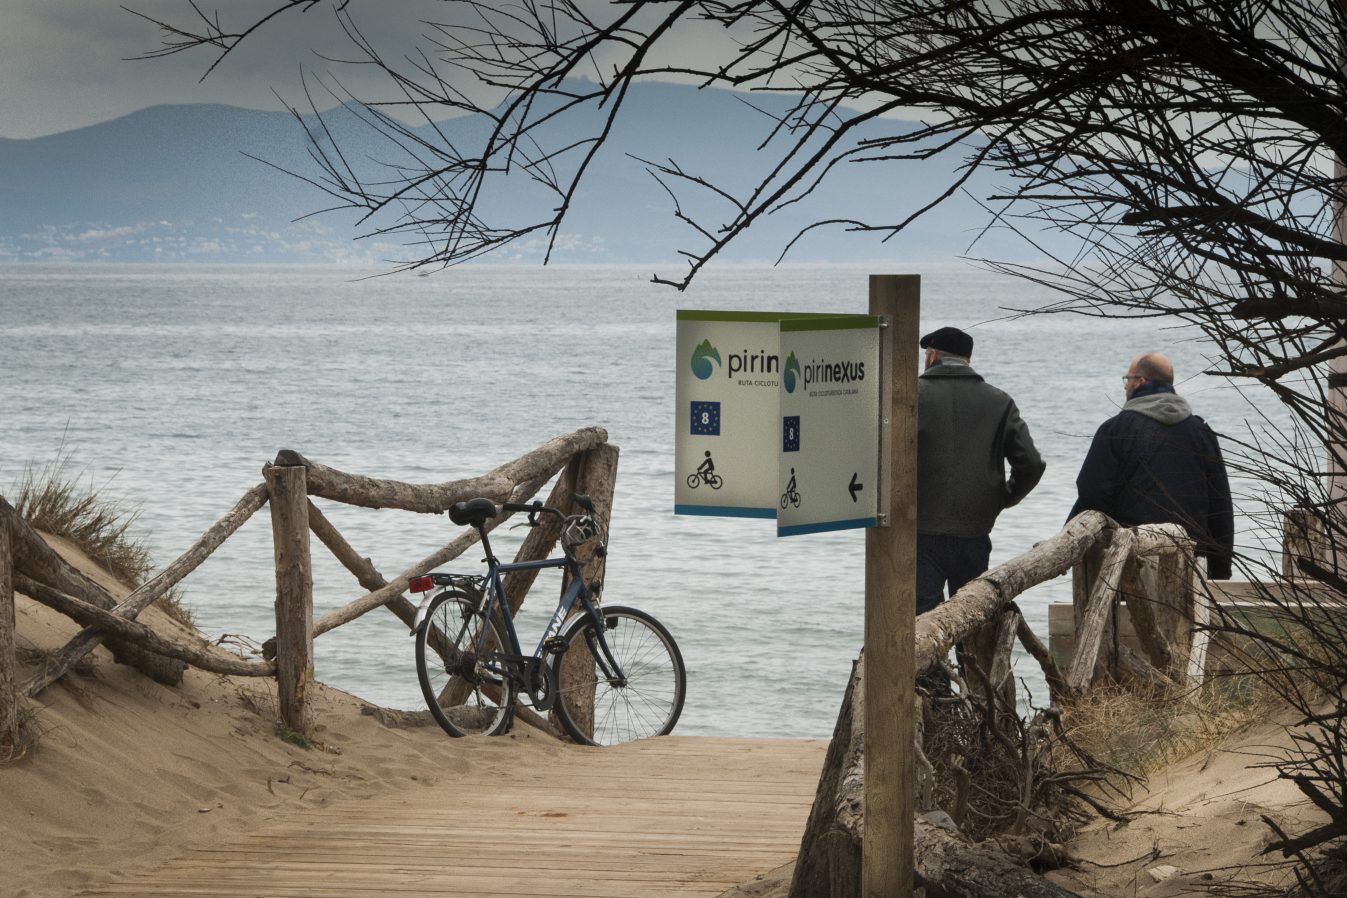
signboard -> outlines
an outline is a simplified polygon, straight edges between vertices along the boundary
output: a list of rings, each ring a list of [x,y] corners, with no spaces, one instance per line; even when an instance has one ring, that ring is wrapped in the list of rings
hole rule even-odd
[[[778,323],[783,316],[776,313],[678,310],[677,315],[676,435],[675,452],[675,513],[770,518],[776,515],[776,426],[780,372]]]
[[[852,315],[818,319],[814,318],[783,320],[780,324],[781,377],[778,471],[779,497],[777,519],[777,536],[785,536],[875,526],[879,435],[878,407],[880,378],[879,319],[873,316]]]
[[[878,447],[879,319],[871,316],[827,314],[678,310],[677,345],[675,475],[675,512],[681,514],[776,518],[780,536],[875,525]]]

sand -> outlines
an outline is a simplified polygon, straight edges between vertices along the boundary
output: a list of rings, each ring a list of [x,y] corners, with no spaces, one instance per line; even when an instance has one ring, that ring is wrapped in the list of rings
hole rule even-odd
[[[152,868],[171,857],[242,833],[301,808],[323,807],[435,782],[474,769],[507,769],[518,764],[546,764],[564,748],[522,726],[503,738],[488,740],[450,740],[437,728],[389,729],[369,714],[366,702],[318,683],[314,693],[315,750],[290,745],[274,733],[274,700],[269,682],[188,671],[181,687],[164,687],[113,661],[101,647],[87,667],[44,691],[35,706],[41,739],[25,757],[0,767],[0,897],[55,898]],[[1287,745],[1284,727],[1267,723],[1155,775],[1132,795],[1137,818],[1123,827],[1104,819],[1088,827],[1069,847],[1081,861],[1077,869],[1053,872],[1053,879],[1085,896],[1163,898],[1197,892],[1232,879],[1284,880],[1284,873],[1268,870],[1259,854],[1271,835],[1259,816],[1267,814],[1295,832],[1320,819],[1294,788],[1258,766]],[[21,595],[16,598],[20,647],[39,650],[56,649],[78,630],[74,623]],[[789,880],[789,865],[727,892],[725,898],[784,898]],[[119,596],[127,590],[97,569],[74,548],[57,539],[57,550]],[[152,608],[140,618],[161,631],[200,638]]]
[[[1151,775],[1144,786],[1133,790],[1132,801],[1124,810],[1137,815],[1125,825],[1102,819],[1086,827],[1067,847],[1080,860],[1077,869],[1051,873],[1053,880],[1085,895],[1155,898],[1199,894],[1237,882],[1270,884],[1282,889],[1294,884],[1279,852],[1265,856],[1261,852],[1275,837],[1262,818],[1266,815],[1289,833],[1301,833],[1328,820],[1293,785],[1265,765],[1287,753],[1289,719],[1260,724],[1227,737],[1222,743]]]
[[[319,807],[438,781],[482,764],[505,769],[518,764],[543,763],[561,748],[554,739],[530,735],[527,727],[495,740],[451,740],[437,727],[390,729],[362,711],[368,704],[347,693],[318,684],[313,698],[316,750],[285,743],[274,733],[274,696],[269,681],[218,676],[189,669],[180,688],[165,687],[113,661],[106,649],[98,648],[90,667],[43,691],[35,705],[41,740],[25,757],[0,768],[0,895],[4,898],[56,898],[151,867],[190,848],[203,847],[301,808]],[[70,620],[19,594],[15,607],[20,648],[57,649],[79,629]],[[99,572],[72,547],[54,540],[59,551],[120,596],[127,590]],[[151,607],[140,618],[160,631],[194,635]]]

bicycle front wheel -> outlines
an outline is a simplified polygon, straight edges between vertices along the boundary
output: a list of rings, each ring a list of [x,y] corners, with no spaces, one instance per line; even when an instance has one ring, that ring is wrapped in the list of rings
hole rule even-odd
[[[701,479],[699,475],[694,473],[688,476],[686,481],[689,488],[695,489],[699,486]]]
[[[584,615],[563,634],[563,647],[552,662],[557,686],[556,713],[565,730],[580,744],[611,745],[671,733],[682,711],[686,688],[686,673],[681,653],[667,630],[650,614],[630,607],[613,606],[599,609],[604,628],[602,635],[620,669],[621,677],[605,675],[605,666],[596,659],[604,658],[591,620]]]
[[[495,620],[488,621],[480,609],[481,597],[464,591],[448,590],[435,597],[429,607],[426,622],[417,633],[415,645],[417,671],[424,699],[437,722],[450,736],[498,735],[507,728],[513,708],[514,690],[503,666],[507,645]]]

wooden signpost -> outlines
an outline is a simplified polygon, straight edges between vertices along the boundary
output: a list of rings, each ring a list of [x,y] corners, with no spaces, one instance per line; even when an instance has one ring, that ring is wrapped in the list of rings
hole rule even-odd
[[[919,276],[875,276],[870,277],[869,311],[886,322],[881,331],[880,442],[877,526],[866,530],[865,621],[865,826],[862,847],[862,898],[888,898],[913,894],[915,782],[914,739],[916,517],[917,371],[920,282]]]
[[[780,537],[852,528],[866,528],[865,595],[864,832],[860,854],[862,898],[909,896],[913,888],[915,785],[914,741],[917,387],[920,278],[915,275],[872,275],[869,281],[869,315],[704,311],[679,311],[675,512],[685,514],[775,518]],[[766,474],[776,467],[775,483]]]

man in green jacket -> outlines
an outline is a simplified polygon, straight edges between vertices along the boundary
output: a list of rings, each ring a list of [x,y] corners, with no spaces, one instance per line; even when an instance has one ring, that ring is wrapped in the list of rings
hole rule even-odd
[[[1046,469],[1012,397],[987,383],[970,367],[973,339],[959,328],[943,327],[921,338],[919,345],[925,350],[925,370],[919,379],[918,407],[917,614],[930,610],[963,585],[987,570],[991,548],[990,533],[1000,511],[1021,501],[1039,481]]]

